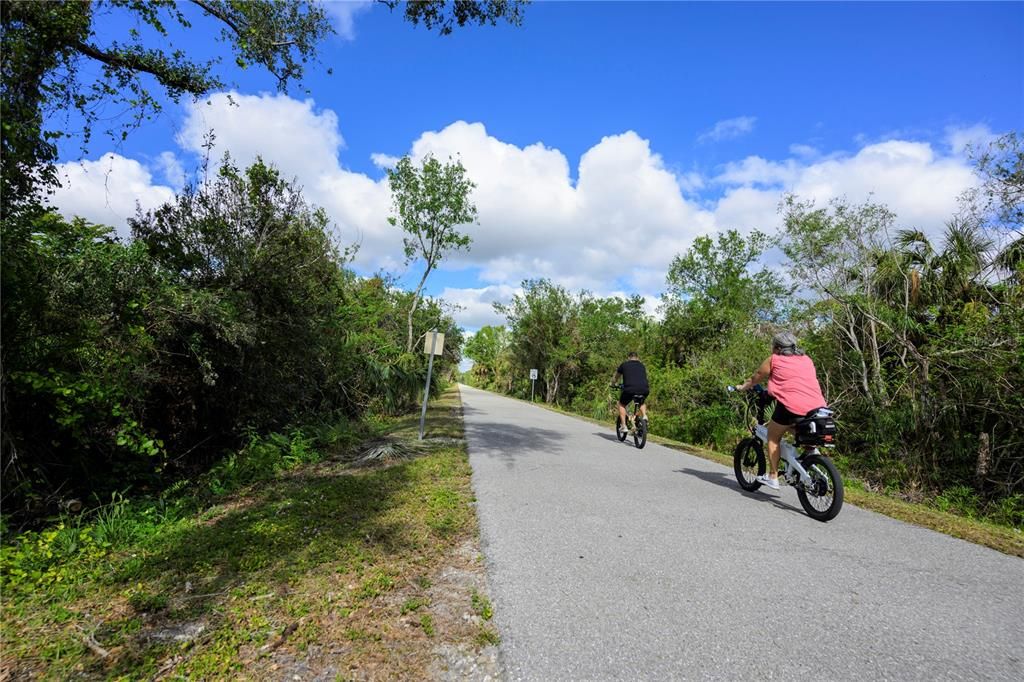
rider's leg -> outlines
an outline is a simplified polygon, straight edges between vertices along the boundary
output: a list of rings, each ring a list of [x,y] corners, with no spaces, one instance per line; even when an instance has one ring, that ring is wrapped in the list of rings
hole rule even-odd
[[[617,403],[617,405],[620,417],[620,422],[624,430],[628,428],[627,415],[626,407],[621,403]]]
[[[769,465],[769,474],[771,478],[778,478],[778,466],[780,458],[780,448],[781,438],[788,432],[792,430],[792,427],[779,424],[773,421],[769,421],[767,425],[767,430],[768,438],[767,445]]]

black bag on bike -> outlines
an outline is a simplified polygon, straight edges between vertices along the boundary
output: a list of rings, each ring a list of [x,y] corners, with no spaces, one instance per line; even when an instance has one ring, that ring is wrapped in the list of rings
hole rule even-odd
[[[833,411],[827,408],[818,408],[808,413],[805,417],[796,421],[795,426],[795,438],[797,445],[808,446],[833,446],[837,429],[833,416]]]

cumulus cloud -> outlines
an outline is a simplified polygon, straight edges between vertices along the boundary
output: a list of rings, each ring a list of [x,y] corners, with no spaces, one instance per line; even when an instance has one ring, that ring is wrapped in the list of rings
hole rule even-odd
[[[209,152],[211,160],[216,161],[227,150],[241,167],[250,164],[259,156],[277,166],[287,177],[316,178],[336,171],[339,167],[338,155],[344,144],[336,114],[330,110],[317,111],[313,99],[297,100],[283,94],[244,95],[234,92],[216,93],[205,100],[186,105],[184,124],[176,139],[183,149],[199,155]],[[213,136],[211,145],[207,135]]]
[[[128,238],[127,219],[134,216],[138,207],[144,211],[153,209],[174,198],[174,189],[165,185],[155,184],[150,170],[137,161],[112,153],[107,153],[98,159],[64,163],[57,166],[57,172],[62,186],[55,191],[52,197],[52,204],[67,218],[78,216],[94,223],[113,226],[121,237]]]
[[[968,164],[956,150],[988,130],[981,127],[949,131],[947,146],[894,138],[866,145],[854,153],[828,153],[794,144],[790,158],[749,157],[724,164],[715,176],[677,172],[640,134],[626,130],[595,141],[573,169],[564,152],[540,142],[519,147],[494,137],[482,123],[458,121],[410,140],[407,152],[417,162],[427,155],[461,160],[476,185],[472,198],[479,210],[479,223],[462,228],[473,238],[472,250],[451,255],[443,266],[448,269],[471,268],[478,273],[478,288],[448,289],[444,297],[465,307],[457,319],[470,328],[499,321],[489,304],[513,291],[525,278],[545,277],[572,289],[585,288],[599,295],[628,290],[646,296],[654,308],[671,258],[687,249],[696,236],[730,228],[772,230],[778,223],[777,204],[786,191],[820,202],[842,195],[855,202],[872,197],[897,211],[901,224],[936,231],[956,210],[956,197],[976,180]],[[352,171],[343,164],[344,143],[337,114],[312,102],[278,95],[253,96],[223,93],[186,108],[186,120],[178,139],[184,154],[201,154],[207,130],[215,130],[215,156],[228,150],[240,166],[260,155],[280,168],[286,177],[296,177],[310,201],[325,208],[337,227],[340,241],[361,243],[354,265],[362,271],[402,269],[402,232],[386,222],[392,206],[386,178]],[[56,199],[62,210],[121,225],[133,213],[136,199],[147,209],[172,197],[172,187],[156,183],[150,170],[133,160],[109,154],[96,161],[61,166],[69,181]],[[176,173],[177,155],[161,155],[158,165],[166,178]],[[378,168],[393,164],[396,157],[378,153],[372,157]]]
[[[513,296],[522,292],[521,288],[507,285],[492,285],[480,288],[445,288],[439,296],[447,302],[459,306],[454,315],[457,323],[464,328],[475,331],[486,325],[501,325],[505,323],[504,317],[494,311],[493,303],[499,303],[504,304],[510,302]]]
[[[399,157],[389,155],[381,153],[371,154],[371,159],[375,166],[382,169],[390,169],[395,167],[400,159]]]
[[[756,117],[746,116],[739,117],[718,121],[712,128],[699,135],[698,142],[702,143],[710,141],[719,141],[737,138],[747,134],[753,131],[756,121]]]
[[[715,180],[729,186],[716,209],[716,219],[731,225],[769,229],[779,222],[768,215],[768,206],[776,206],[783,193],[794,193],[802,198],[824,203],[834,198],[844,197],[853,202],[871,200],[886,204],[896,213],[901,224],[935,234],[941,231],[945,223],[957,210],[957,198],[976,182],[973,171],[960,157],[939,155],[929,143],[898,140],[890,140],[866,146],[853,155],[837,156],[809,163],[792,160],[770,162],[755,156],[729,165]]]

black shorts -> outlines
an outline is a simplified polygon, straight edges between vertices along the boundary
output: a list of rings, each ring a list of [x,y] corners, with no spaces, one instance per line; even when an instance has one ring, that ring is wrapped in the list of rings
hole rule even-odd
[[[784,426],[793,426],[797,420],[802,419],[805,415],[797,415],[793,413],[780,402],[776,401],[773,413],[772,414],[771,421]]]
[[[620,394],[618,403],[624,407],[628,406],[630,402],[634,401],[641,406],[649,395],[649,389],[643,391],[623,390]]]

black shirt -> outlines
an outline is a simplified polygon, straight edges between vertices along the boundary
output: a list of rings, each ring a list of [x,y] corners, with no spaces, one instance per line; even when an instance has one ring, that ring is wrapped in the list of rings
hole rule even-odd
[[[649,391],[649,387],[647,375],[645,367],[639,360],[627,360],[618,367],[617,371],[623,378],[623,392],[633,391],[639,393],[644,393]]]

